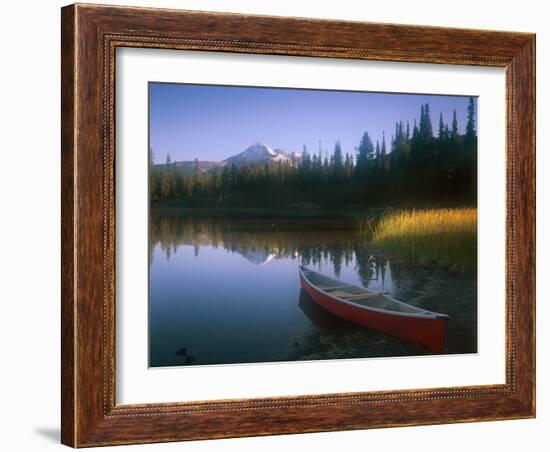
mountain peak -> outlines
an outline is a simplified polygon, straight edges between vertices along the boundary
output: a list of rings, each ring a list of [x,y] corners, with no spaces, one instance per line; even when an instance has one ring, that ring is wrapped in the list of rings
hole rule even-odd
[[[276,153],[272,148],[265,144],[261,142],[255,142],[247,148],[244,152],[251,152],[266,153],[275,157]]]
[[[225,162],[237,164],[264,164],[272,162],[284,161],[288,160],[282,151],[274,151],[272,148],[265,144],[260,142],[255,142],[239,154],[235,155],[224,160]]]

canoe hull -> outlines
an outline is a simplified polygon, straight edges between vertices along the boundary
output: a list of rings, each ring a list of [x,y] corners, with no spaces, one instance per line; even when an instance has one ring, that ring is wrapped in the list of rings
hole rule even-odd
[[[415,344],[433,353],[440,353],[444,351],[446,329],[448,318],[428,318],[394,314],[366,308],[357,304],[347,303],[319,289],[314,285],[300,272],[300,278],[301,286],[315,302],[331,313],[341,318],[361,326],[367,327],[402,339]]]

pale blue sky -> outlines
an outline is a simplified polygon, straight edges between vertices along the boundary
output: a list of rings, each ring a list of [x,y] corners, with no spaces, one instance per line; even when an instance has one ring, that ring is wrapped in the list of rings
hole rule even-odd
[[[441,111],[445,122],[451,125],[453,108],[457,111],[459,130],[463,132],[466,121],[468,97],[460,96],[401,94],[273,88],[236,87],[161,83],[150,82],[149,86],[150,144],[156,163],[164,162],[168,153],[174,161],[199,159],[219,161],[242,151],[254,142],[263,142],[274,149],[281,148],[288,152],[301,150],[304,143],[310,152],[318,152],[320,139],[323,149],[332,152],[336,139],[341,141],[343,152],[354,153],[363,133],[367,130],[373,141],[381,140],[384,130],[388,146],[397,121],[409,121],[412,132],[413,120],[419,118],[421,104],[429,103],[434,132],[436,135]]]

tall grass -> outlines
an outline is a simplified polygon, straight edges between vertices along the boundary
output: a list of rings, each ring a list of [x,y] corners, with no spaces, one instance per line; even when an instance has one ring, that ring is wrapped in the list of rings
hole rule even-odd
[[[441,266],[461,271],[468,271],[476,269],[477,255],[477,209],[471,208],[451,209],[405,210],[394,212],[381,217],[376,225],[372,234],[372,242],[376,245],[422,264]]]

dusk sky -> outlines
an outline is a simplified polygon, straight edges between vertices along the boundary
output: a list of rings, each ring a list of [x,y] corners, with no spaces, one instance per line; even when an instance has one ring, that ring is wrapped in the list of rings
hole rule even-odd
[[[429,103],[433,129],[437,133],[440,112],[451,127],[453,108],[457,111],[459,131],[463,133],[466,120],[468,97],[460,96],[424,95],[270,88],[236,87],[157,83],[149,83],[150,146],[153,151],[155,163],[163,163],[169,153],[173,162],[192,159],[220,161],[239,153],[255,142],[262,142],[274,149],[280,148],[288,152],[294,151],[301,152],[303,145],[307,146],[309,153],[318,152],[320,139],[323,151],[332,152],[336,140],[340,140],[343,152],[354,154],[364,132],[368,132],[375,144],[385,130],[388,151],[396,121],[410,122],[411,133],[414,119],[419,120],[421,103]]]

